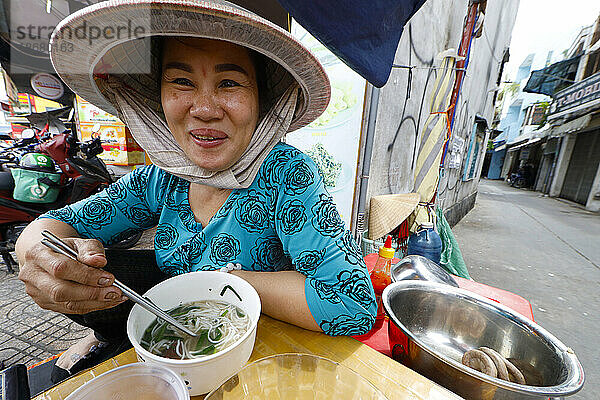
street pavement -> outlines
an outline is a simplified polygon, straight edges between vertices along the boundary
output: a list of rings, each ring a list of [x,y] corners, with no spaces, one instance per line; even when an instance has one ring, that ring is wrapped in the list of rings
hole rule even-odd
[[[63,352],[80,339],[88,334],[90,330],[84,328],[58,313],[41,309],[25,292],[24,284],[17,277],[16,273],[12,274],[8,273],[5,265],[0,261],[0,370],[19,363],[31,366]],[[134,248],[152,248],[152,242],[154,235],[154,229],[146,232]]]
[[[513,188],[502,181],[481,180],[475,207],[453,229],[471,276],[474,280],[518,294],[527,299],[532,305],[535,321],[575,351],[584,369],[586,380],[583,390],[568,399],[581,399],[598,400],[600,391],[600,354],[598,334],[600,330],[600,215],[587,211],[578,205],[561,200],[544,196],[537,192]]]

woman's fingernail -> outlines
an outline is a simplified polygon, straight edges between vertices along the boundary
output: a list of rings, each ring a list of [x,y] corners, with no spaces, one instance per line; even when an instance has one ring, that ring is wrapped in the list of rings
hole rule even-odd
[[[98,284],[101,286],[108,286],[110,283],[110,279],[103,277],[98,280]]]
[[[110,292],[106,294],[105,297],[106,300],[115,300],[119,298],[119,295],[115,292]]]

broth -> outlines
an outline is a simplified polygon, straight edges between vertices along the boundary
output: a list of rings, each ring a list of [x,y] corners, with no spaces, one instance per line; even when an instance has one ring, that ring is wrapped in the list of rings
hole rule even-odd
[[[169,314],[188,328],[200,336],[192,337],[181,332],[171,325],[158,318],[155,319],[145,331],[140,343],[143,348],[158,356],[175,359],[192,359],[214,354],[232,345],[250,329],[250,319],[243,310],[232,304],[220,301],[207,300],[182,304],[168,311]]]

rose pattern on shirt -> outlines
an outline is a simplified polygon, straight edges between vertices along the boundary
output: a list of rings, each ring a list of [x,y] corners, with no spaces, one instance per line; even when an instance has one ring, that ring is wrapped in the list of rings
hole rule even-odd
[[[358,302],[363,308],[368,309],[374,305],[373,294],[370,281],[366,277],[363,271],[357,269],[352,271],[342,271],[337,277],[339,281],[336,286],[338,291],[343,294]]]
[[[225,202],[219,209],[213,218],[215,219],[222,218],[226,217],[233,208],[236,203],[237,199],[241,196],[240,192],[232,191]]]
[[[255,245],[250,251],[253,259],[255,260],[251,268],[256,271],[264,270],[269,271],[273,271],[280,270],[283,266],[282,260],[284,257],[283,248],[280,240],[274,235],[270,235],[265,238],[257,238]]]
[[[66,207],[61,209],[48,211],[47,215],[53,217],[66,223],[70,225],[73,225],[79,222],[79,219],[75,213],[71,208]]]
[[[269,155],[265,161],[265,165],[270,166],[267,168],[261,168],[258,175],[258,186],[262,189],[274,190],[281,183],[280,179],[288,162],[294,158],[299,154],[298,150],[275,150]]]
[[[138,174],[133,175],[129,181],[128,186],[129,191],[136,197],[141,200],[145,200],[148,184],[148,169],[143,167]]]
[[[138,204],[128,207],[123,210],[124,214],[136,225],[142,228],[147,229],[153,226],[158,222],[155,219],[155,215],[149,211],[145,205],[138,203]]]
[[[290,167],[288,173],[284,177],[285,193],[291,195],[296,195],[304,193],[308,187],[312,185],[314,181],[314,174],[304,160],[300,159],[301,160],[295,160],[290,163]]]
[[[241,227],[245,230],[251,233],[263,233],[268,226],[268,217],[269,213],[267,208],[265,196],[254,190],[249,190],[247,194],[239,197],[236,202],[235,218]]]
[[[296,199],[294,200],[289,200],[284,203],[277,217],[281,222],[283,234],[292,235],[301,231],[308,218],[305,213],[305,208],[301,201]]]
[[[176,191],[170,191],[165,194],[165,197],[164,206],[169,209],[174,210],[178,210],[178,209],[182,203],[178,200],[178,196]]]
[[[206,250],[207,246],[204,239],[204,232],[196,233],[192,238],[188,240],[188,248],[190,264],[192,266],[197,264],[201,261],[201,257],[205,250]]]
[[[165,223],[158,226],[155,234],[154,241],[156,248],[166,250],[173,247],[177,244],[179,238],[179,234],[177,230],[173,225]]]
[[[226,233],[221,233],[212,239],[210,249],[210,258],[215,264],[223,266],[230,262],[234,262],[236,258],[241,252],[241,246],[239,240],[232,236]]]
[[[334,304],[341,303],[341,299],[336,291],[335,285],[328,284],[316,279],[310,279],[310,285],[314,288],[316,293],[321,300],[324,300]]]
[[[180,255],[177,251],[173,254],[173,258],[169,260],[166,260],[160,268],[164,273],[170,276],[174,276],[185,273],[190,272],[189,266],[183,265],[175,260],[175,253],[179,259]]]
[[[116,203],[122,202],[126,199],[127,195],[127,188],[123,182],[120,180],[108,186],[105,190],[108,197],[110,199]]]
[[[94,230],[98,230],[111,223],[113,218],[116,214],[116,210],[114,204],[108,200],[101,197],[95,197],[88,200],[79,211],[77,215],[82,223]]]
[[[301,252],[297,258],[295,262],[295,266],[297,271],[307,276],[311,276],[315,274],[318,268],[323,261],[325,255],[326,249],[319,250],[306,250]]]
[[[337,247],[341,249],[345,254],[345,260],[354,265],[361,265],[364,261],[362,258],[361,250],[355,242],[350,231],[346,230],[340,238],[336,240]]]
[[[184,226],[187,230],[191,232],[196,232],[198,224],[192,211],[188,203],[181,203],[176,210],[181,221]]]
[[[314,228],[319,232],[325,236],[328,236],[334,238],[344,231],[344,224],[340,217],[336,207],[331,197],[325,194],[319,194],[319,200],[312,208],[313,217],[311,222]]]
[[[326,333],[333,336],[342,335],[359,335],[368,332],[373,323],[375,318],[372,315],[362,312],[352,316],[343,314],[336,317],[330,321],[322,321],[320,324],[321,329]]]

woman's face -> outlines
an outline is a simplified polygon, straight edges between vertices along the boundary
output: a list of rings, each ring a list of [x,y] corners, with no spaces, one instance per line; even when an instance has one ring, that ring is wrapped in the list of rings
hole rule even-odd
[[[190,159],[199,166],[211,171],[223,170],[233,165],[241,156],[246,149],[255,130],[258,120],[258,92],[254,65],[246,48],[226,42],[207,39],[183,38],[167,38],[164,43],[163,52],[161,86],[161,101],[167,123],[175,139]]]

